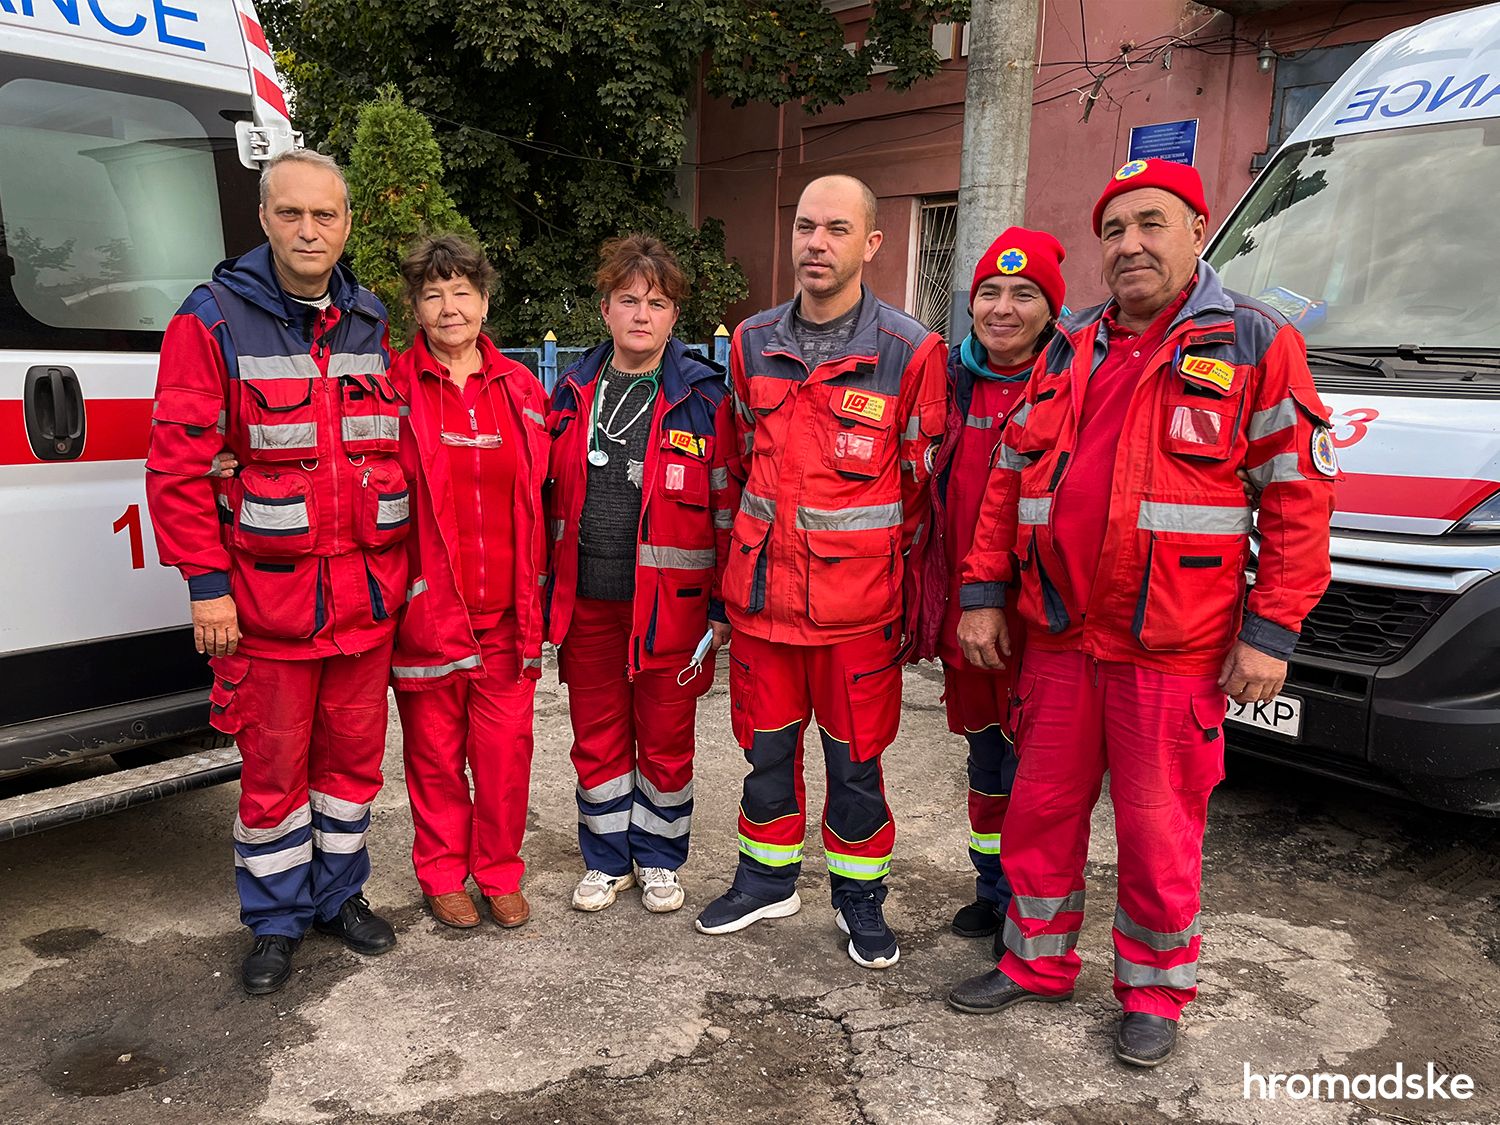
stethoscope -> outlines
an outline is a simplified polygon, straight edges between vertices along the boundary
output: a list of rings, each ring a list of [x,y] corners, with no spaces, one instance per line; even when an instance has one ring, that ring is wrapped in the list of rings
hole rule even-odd
[[[595,467],[604,467],[610,462],[609,454],[599,446],[599,434],[618,445],[625,445],[625,433],[643,417],[654,401],[659,385],[659,379],[663,366],[660,362],[652,371],[635,377],[612,410],[608,420],[601,425],[599,417],[606,392],[607,372],[613,359],[613,351],[600,369],[597,390],[592,407],[587,459],[589,464]],[[648,385],[647,397],[635,414],[619,428],[615,428],[621,410],[637,385]]]

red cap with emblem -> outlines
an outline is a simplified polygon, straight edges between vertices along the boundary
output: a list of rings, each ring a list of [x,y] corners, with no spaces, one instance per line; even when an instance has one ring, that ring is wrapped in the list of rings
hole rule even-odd
[[[1047,300],[1054,316],[1058,315],[1064,303],[1065,285],[1060,267],[1066,255],[1059,241],[1050,233],[1012,226],[1002,233],[982,256],[976,268],[970,289],[970,309],[979,286],[986,280],[996,276],[1022,277],[1036,284]]]
[[[1117,195],[1143,188],[1155,187],[1176,195],[1208,221],[1209,212],[1200,175],[1192,166],[1156,158],[1131,160],[1116,171],[1095,205],[1092,214],[1093,231],[1096,235],[1100,235],[1103,215],[1109,201]]]

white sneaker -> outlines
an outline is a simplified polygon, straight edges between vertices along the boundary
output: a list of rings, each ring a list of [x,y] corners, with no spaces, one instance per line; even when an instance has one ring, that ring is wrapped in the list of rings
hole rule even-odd
[[[642,888],[642,903],[650,913],[669,913],[681,908],[685,900],[685,894],[675,870],[657,867],[641,867],[638,872]]]
[[[615,902],[618,892],[628,889],[635,884],[635,876],[631,871],[619,876],[612,876],[600,870],[590,869],[585,874],[575,889],[572,899],[573,907],[581,911],[592,912],[603,910]]]

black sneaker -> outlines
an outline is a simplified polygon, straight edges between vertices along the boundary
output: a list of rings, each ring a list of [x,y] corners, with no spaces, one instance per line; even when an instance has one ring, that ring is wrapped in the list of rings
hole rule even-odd
[[[315,921],[314,926],[319,932],[339,938],[351,949],[364,955],[376,955],[386,952],[396,944],[396,936],[390,924],[371,911],[368,901],[361,895],[354,895],[345,901],[332,919]]]
[[[242,963],[242,986],[249,995],[262,995],[275,992],[285,984],[292,972],[292,956],[300,944],[300,940],[282,935],[264,935],[255,937],[252,948]]]
[[[1178,1025],[1177,1021],[1145,1012],[1134,1011],[1125,1013],[1118,1028],[1114,1051],[1117,1058],[1128,1065],[1146,1068],[1155,1067],[1165,1062],[1175,1049]]]
[[[975,938],[988,936],[997,932],[1001,923],[996,902],[977,898],[976,901],[960,909],[953,918],[952,931],[959,936],[967,938]]]
[[[874,969],[885,969],[897,963],[900,954],[896,937],[885,921],[881,905],[872,891],[847,899],[837,912],[836,921],[839,929],[851,938],[847,948],[850,958],[863,967]]]
[[[696,919],[695,926],[699,932],[712,935],[732,933],[743,929],[763,919],[782,918],[796,914],[801,908],[800,898],[794,889],[788,898],[777,900],[760,899],[731,886],[727,892],[709,904]]]

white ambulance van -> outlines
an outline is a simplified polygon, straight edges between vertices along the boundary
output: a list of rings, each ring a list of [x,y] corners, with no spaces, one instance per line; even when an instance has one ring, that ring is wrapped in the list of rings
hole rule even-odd
[[[257,164],[299,142],[250,0],[0,0],[0,780],[81,756],[131,753],[207,733],[208,667],[193,648],[185,587],[177,572],[158,566],[144,495],[144,467],[161,335],[181,300],[221,261],[262,241],[257,221]],[[230,750],[222,760],[154,764],[150,778],[91,790],[90,803],[0,819],[0,837],[234,774],[237,761]]]
[[[1379,41],[1343,76],[1295,131],[1226,221],[1206,255],[1228,286],[1279,307],[1305,334],[1314,379],[1334,414],[1340,469],[1332,537],[1332,586],[1305,623],[1283,695],[1272,704],[1231,708],[1231,743],[1245,750],[1455,810],[1500,814],[1500,208],[1500,3],[1430,20]]]

